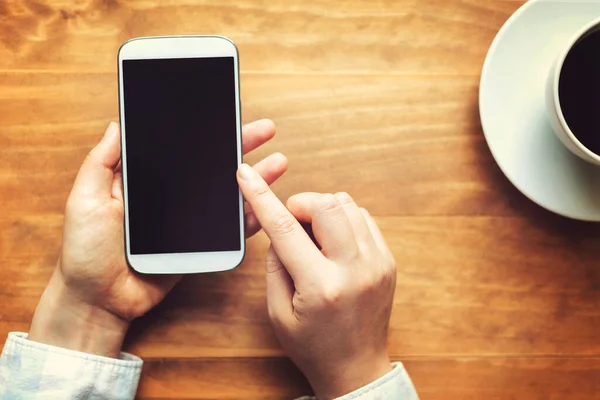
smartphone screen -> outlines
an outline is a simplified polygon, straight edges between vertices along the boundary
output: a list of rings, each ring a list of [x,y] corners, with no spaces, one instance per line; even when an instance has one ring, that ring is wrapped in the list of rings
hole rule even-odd
[[[235,68],[233,56],[212,58],[190,58],[123,60],[123,92],[126,153],[127,197],[130,253],[134,255],[232,251],[240,250],[240,226],[239,191],[236,179],[236,171],[238,166]]]

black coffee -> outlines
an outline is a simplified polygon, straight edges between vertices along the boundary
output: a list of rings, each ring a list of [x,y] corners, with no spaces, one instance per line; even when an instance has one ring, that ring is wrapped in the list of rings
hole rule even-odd
[[[564,117],[570,129],[583,145],[596,154],[600,155],[600,30],[596,30],[579,40],[567,55],[559,80],[559,98]]]

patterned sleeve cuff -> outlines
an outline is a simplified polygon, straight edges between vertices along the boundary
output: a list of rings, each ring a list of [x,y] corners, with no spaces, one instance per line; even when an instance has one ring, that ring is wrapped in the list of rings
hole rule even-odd
[[[31,399],[101,398],[127,400],[134,398],[143,364],[141,359],[123,352],[118,360],[60,348],[27,340],[27,333],[10,333],[4,347],[0,361],[0,399],[24,398]]]
[[[353,392],[339,398],[336,400],[418,400],[418,396],[413,384],[405,369],[401,363],[393,363],[393,370],[379,379]],[[315,400],[315,397],[304,397],[297,400]]]

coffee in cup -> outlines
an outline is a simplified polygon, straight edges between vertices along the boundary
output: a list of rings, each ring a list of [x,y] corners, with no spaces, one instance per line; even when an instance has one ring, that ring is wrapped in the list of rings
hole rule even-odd
[[[559,56],[557,61],[552,70],[548,82],[548,92],[549,116],[553,127],[560,140],[574,153],[585,160],[600,166],[600,20],[597,20],[580,31],[570,40]]]

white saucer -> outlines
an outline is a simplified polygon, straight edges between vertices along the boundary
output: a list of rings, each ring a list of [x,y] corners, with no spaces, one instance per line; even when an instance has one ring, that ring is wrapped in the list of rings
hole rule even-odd
[[[581,160],[566,149],[553,132],[546,117],[545,87],[550,67],[560,51],[580,28],[600,16],[600,0],[530,0],[515,13],[500,30],[489,51],[484,66],[481,79],[479,104],[482,124],[487,142],[496,161],[509,180],[525,195],[544,208],[570,218],[589,221],[600,221],[600,168]]]

